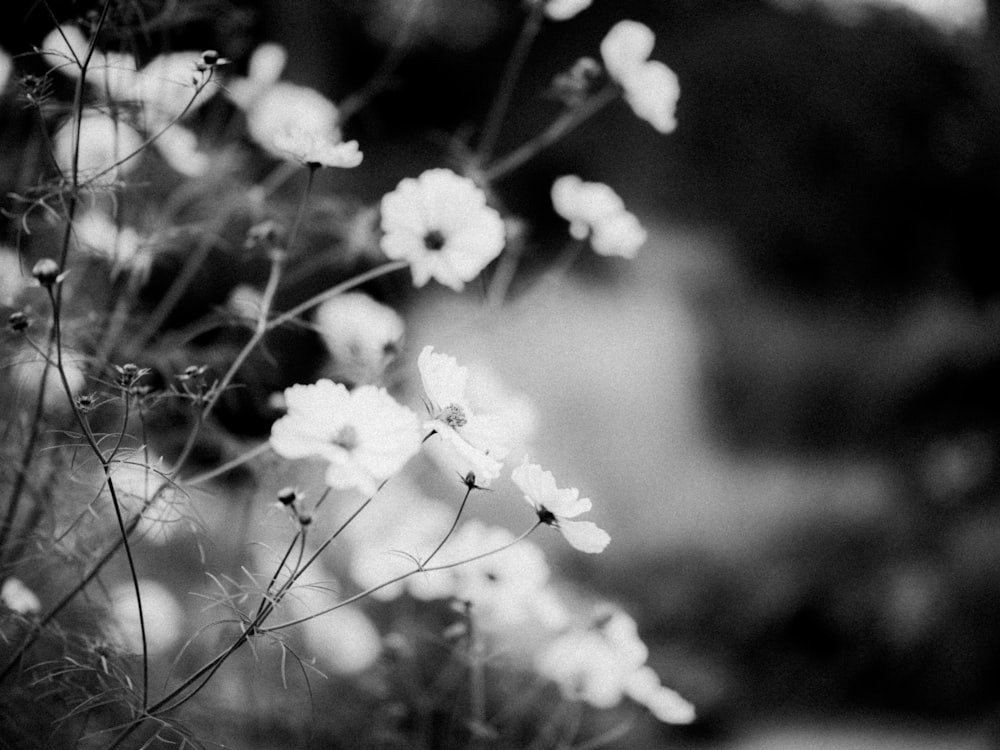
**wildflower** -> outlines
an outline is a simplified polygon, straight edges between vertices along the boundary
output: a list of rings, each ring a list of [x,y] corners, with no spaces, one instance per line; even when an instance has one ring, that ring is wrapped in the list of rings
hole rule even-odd
[[[418,367],[431,418],[423,427],[432,431],[450,450],[459,474],[464,477],[471,471],[477,484],[485,487],[498,475],[502,467],[501,462],[510,449],[503,441],[508,432],[502,415],[476,413],[470,401],[468,390],[469,370],[447,355],[435,353],[432,346],[426,346],[418,357]]]
[[[636,217],[625,209],[623,201],[612,188],[602,183],[586,182],[574,174],[556,178],[551,189],[551,198],[555,211],[570,223],[569,232],[574,238],[582,240],[590,237],[592,247],[599,254],[633,258],[648,236]]]
[[[135,277],[144,280],[148,279],[152,266],[152,256],[144,251],[150,240],[131,227],[118,225],[101,211],[93,209],[74,220],[74,235],[83,250],[93,253],[110,261],[112,279],[125,269],[131,270]]]
[[[317,307],[314,320],[315,327],[331,356],[336,379],[350,384],[364,384],[378,381],[389,364],[399,351],[405,331],[402,317],[393,309],[360,292],[352,292],[333,297]]]
[[[9,609],[22,615],[30,615],[37,614],[41,609],[41,603],[37,595],[17,577],[8,577],[3,582],[0,592],[0,603]]]
[[[258,320],[264,295],[257,289],[247,284],[240,284],[233,288],[228,297],[225,305],[226,309],[238,317],[250,321]]]
[[[601,553],[610,541],[609,535],[591,522],[572,521],[568,520],[591,510],[592,504],[588,498],[580,498],[577,488],[559,489],[551,472],[545,471],[537,464],[529,464],[526,460],[512,471],[511,479],[524,494],[525,501],[534,507],[541,522],[555,527],[562,533],[571,546],[580,551],[590,553]]]
[[[275,133],[272,143],[276,149],[311,168],[328,167],[353,168],[361,164],[363,155],[359,150],[357,141],[337,142],[321,134],[296,128],[288,131]]]
[[[288,413],[272,425],[270,443],[275,452],[286,458],[320,457],[330,462],[325,476],[327,484],[336,489],[356,488],[367,494],[374,494],[381,482],[398,472],[419,449],[420,437],[418,422],[414,413],[394,400],[384,389],[364,385],[352,391],[326,378],[311,385],[296,385],[284,390]]]
[[[591,5],[592,0],[548,0],[545,4],[545,14],[549,19],[557,21],[568,20],[583,11]]]
[[[139,580],[147,649],[151,655],[164,655],[172,650],[183,634],[185,614],[181,605],[165,585],[153,579],[145,578]],[[140,625],[140,617],[134,588],[132,582],[122,582],[112,588],[110,594],[110,623],[116,639],[121,647],[132,653],[141,653],[143,649],[142,632]]]
[[[537,652],[535,667],[539,674],[555,682],[567,699],[583,701],[597,708],[612,708],[623,700],[634,674],[643,667],[648,656],[648,649],[639,637],[635,621],[621,610],[614,610],[591,628],[567,630]]]
[[[680,92],[677,76],[664,63],[647,60],[655,45],[655,34],[646,26],[636,21],[624,20],[616,24],[601,41],[600,49],[605,68],[611,78],[622,87],[625,99],[637,116],[653,125],[655,129],[664,134],[672,132],[676,127],[675,111]]]
[[[417,178],[405,178],[381,202],[382,251],[390,258],[409,261],[415,286],[422,287],[432,278],[456,291],[462,291],[465,283],[475,278],[503,249],[505,242],[504,224],[498,212],[486,204],[486,195],[474,182],[447,169],[426,170]]]
[[[82,117],[79,124],[79,156],[77,161],[78,177],[81,181],[90,181],[97,185],[111,185],[124,175],[134,170],[138,164],[138,160],[132,157],[142,148],[143,138],[130,126],[107,115],[91,111]],[[53,156],[58,167],[67,178],[72,175],[74,159],[74,130],[72,118],[65,121],[53,135]]]

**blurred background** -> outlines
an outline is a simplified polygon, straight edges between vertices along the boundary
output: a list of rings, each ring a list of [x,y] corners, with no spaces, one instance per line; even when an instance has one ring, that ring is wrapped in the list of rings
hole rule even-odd
[[[859,0],[599,0],[571,22],[547,24],[533,50],[497,151],[502,154],[545,127],[560,107],[544,94],[552,78],[583,53],[595,56],[604,33],[622,17],[642,21],[658,34],[654,54],[680,76],[679,128],[664,138],[617,103],[495,187],[499,201],[531,225],[531,251],[503,309],[484,309],[480,292],[413,294],[406,351],[413,357],[427,342],[462,359],[489,362],[510,385],[532,397],[542,413],[537,459],[595,500],[595,520],[612,534],[613,544],[599,559],[562,556],[559,569],[621,602],[636,616],[658,673],[698,706],[700,721],[688,729],[645,727],[629,746],[768,748],[986,748],[1000,746],[1000,167],[1000,4],[957,0],[870,3]],[[345,134],[362,142],[366,166],[347,176],[323,176],[329,191],[347,185],[363,201],[374,202],[403,177],[448,162],[446,134],[475,132],[524,16],[516,0],[423,0],[407,52],[390,85],[352,119]],[[318,88],[338,102],[361,90],[383,62],[412,0],[273,0],[245,4],[228,29],[211,28],[212,0],[193,0],[186,46],[212,46],[240,61],[260,41],[278,41],[291,51],[286,79]],[[651,232],[635,262],[584,255],[566,274],[547,275],[566,230],[548,201],[552,178],[569,173],[611,185]],[[13,52],[51,26],[34,14],[40,33],[23,35],[5,23],[0,39]]]

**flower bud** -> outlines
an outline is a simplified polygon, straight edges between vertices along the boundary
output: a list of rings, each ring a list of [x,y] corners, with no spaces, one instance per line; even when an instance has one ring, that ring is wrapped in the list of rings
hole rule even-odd
[[[57,262],[50,258],[42,258],[34,266],[32,270],[32,274],[39,284],[44,287],[50,288],[60,281],[60,268]]]
[[[299,496],[298,491],[294,488],[289,486],[281,489],[277,494],[277,498],[280,503],[285,506],[289,506],[295,503]]]
[[[20,311],[12,312],[8,319],[8,326],[11,331],[16,332],[23,332],[28,326],[30,321],[25,313]]]

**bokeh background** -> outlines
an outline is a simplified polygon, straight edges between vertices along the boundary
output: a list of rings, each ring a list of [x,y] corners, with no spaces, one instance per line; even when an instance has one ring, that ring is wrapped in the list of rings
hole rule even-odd
[[[428,342],[465,360],[486,361],[539,405],[543,425],[537,449],[545,464],[595,499],[595,518],[615,540],[598,560],[561,555],[559,570],[624,603],[638,620],[659,674],[698,706],[700,721],[686,730],[643,727],[630,746],[758,748],[990,748],[1000,744],[1000,472],[1000,14],[997,3],[955,2],[900,4],[743,0],[598,0],[577,19],[546,26],[533,51],[498,150],[504,152],[543,128],[559,107],[543,94],[553,76],[582,54],[594,55],[607,28],[624,17],[643,21],[658,33],[655,56],[678,72],[682,88],[676,133],[661,137],[619,103],[498,185],[497,198],[531,225],[532,249],[503,309],[485,309],[479,295],[415,294],[408,312],[410,355]],[[425,0],[395,83],[355,117],[346,132],[365,148],[365,167],[347,176],[324,176],[327,191],[348,184],[360,200],[373,202],[403,177],[447,162],[447,135],[476,130],[523,16],[516,0]],[[375,74],[409,10],[410,0],[259,0],[217,29],[211,0],[193,0],[185,46],[212,46],[240,60],[261,40],[279,41],[291,51],[286,77],[342,101]],[[566,274],[546,275],[566,228],[551,212],[548,191],[553,177],[568,173],[611,184],[651,232],[636,262],[582,255]],[[3,47],[19,52],[51,26],[46,18],[22,12],[0,30]],[[252,433],[262,425],[230,415],[234,429]],[[17,177],[9,170],[0,183],[11,190]],[[248,269],[219,269],[235,281]]]

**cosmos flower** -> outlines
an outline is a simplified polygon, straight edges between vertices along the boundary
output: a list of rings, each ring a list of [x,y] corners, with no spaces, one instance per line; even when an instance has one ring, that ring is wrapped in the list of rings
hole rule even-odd
[[[503,440],[510,434],[502,413],[479,413],[475,411],[468,392],[469,369],[462,366],[451,356],[435,353],[432,346],[426,346],[418,357],[418,366],[428,409],[431,419],[424,423],[424,428],[433,432],[449,449],[458,472],[463,475],[472,472],[477,484],[484,487],[500,474],[501,462],[510,450]]]
[[[111,261],[114,275],[124,268],[135,268],[145,273],[148,269],[151,259],[147,254],[142,253],[143,246],[146,241],[134,228],[126,226],[118,226],[100,210],[92,209],[75,219],[73,225],[74,236],[83,249]]]
[[[577,488],[559,489],[551,472],[545,471],[537,464],[529,464],[526,460],[511,472],[511,479],[524,494],[525,501],[534,507],[541,522],[554,527],[560,531],[571,546],[580,551],[588,553],[601,553],[610,541],[609,535],[591,522],[584,522],[567,520],[589,511],[593,505],[589,499],[580,497]]]
[[[354,168],[361,164],[364,155],[359,151],[358,141],[336,142],[321,134],[297,128],[282,132],[274,133],[273,144],[276,149],[307,166],[314,167]]]
[[[414,413],[394,400],[382,387],[362,386],[352,391],[330,380],[323,379],[312,385],[295,385],[285,390],[285,401],[288,412],[272,425],[270,443],[275,452],[286,458],[320,457],[329,462],[326,477],[327,485],[337,489],[356,488],[366,494],[374,494],[381,482],[398,472],[419,449],[421,439],[418,420]]]
[[[574,238],[582,240],[589,236],[593,249],[599,254],[633,258],[647,238],[647,234],[636,217],[625,209],[624,203],[614,190],[603,183],[586,182],[574,174],[556,178],[551,189],[551,198],[555,211],[570,223],[569,232]]]
[[[138,159],[133,157],[143,144],[143,140],[139,133],[128,124],[96,111],[90,111],[81,118],[79,125],[79,142],[78,175],[81,182],[90,181],[97,185],[111,185],[124,175],[133,171],[138,164]],[[67,118],[53,135],[53,157],[58,167],[67,178],[71,176],[73,165],[74,143],[74,124],[72,118]]]
[[[9,609],[22,615],[28,615],[37,614],[41,609],[41,603],[37,595],[19,579],[15,577],[8,577],[3,582],[0,592],[0,603]]]
[[[331,356],[336,380],[352,385],[377,382],[400,349],[405,330],[404,321],[396,311],[361,292],[350,292],[333,297],[316,307],[313,323]]]
[[[675,111],[680,92],[678,77],[664,63],[647,60],[655,45],[655,34],[646,26],[636,21],[624,20],[616,24],[603,39],[600,46],[601,55],[608,75],[622,87],[625,99],[637,116],[648,122],[658,131],[665,134],[672,132],[676,127]]]
[[[573,17],[587,8],[591,5],[592,0],[548,0],[545,4],[545,14],[549,19],[557,21],[567,20]]]
[[[447,169],[438,168],[425,171],[417,178],[405,178],[381,200],[382,250],[388,258],[409,261],[415,286],[422,287],[432,278],[456,291],[462,291],[465,283],[475,278],[503,249],[505,242],[504,223],[499,213],[486,204],[486,195],[474,182]]]

